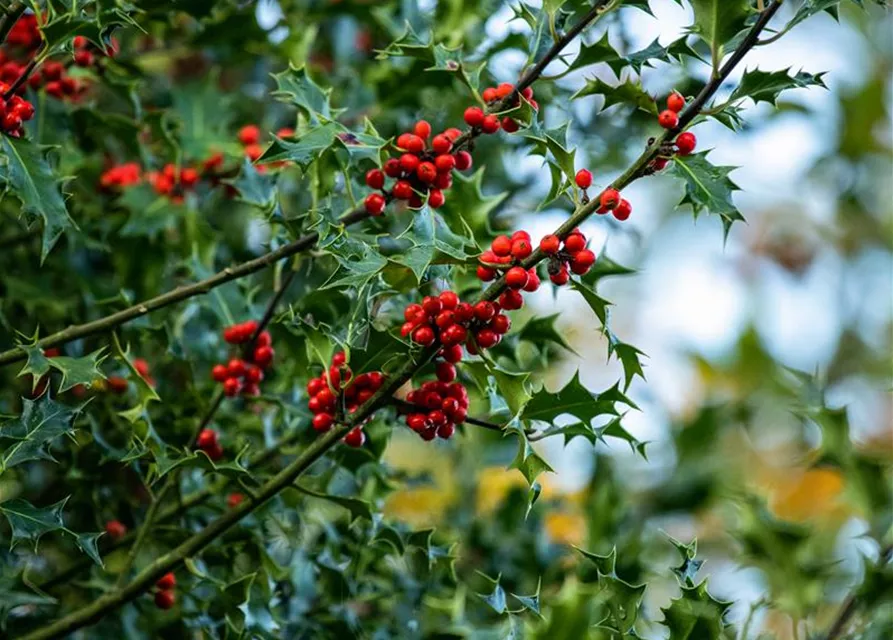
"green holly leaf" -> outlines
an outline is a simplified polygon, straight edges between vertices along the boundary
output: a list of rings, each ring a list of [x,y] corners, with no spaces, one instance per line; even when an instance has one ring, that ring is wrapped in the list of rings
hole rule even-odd
[[[673,600],[669,607],[661,607],[665,619],[659,623],[669,628],[669,640],[719,640],[724,637],[724,618],[731,604],[714,598],[708,593],[706,580],[696,586],[682,586],[681,596]]]
[[[48,373],[50,369],[50,359],[45,356],[43,350],[35,344],[20,344],[19,348],[27,354],[25,366],[20,371],[18,376],[32,375],[32,392],[37,389],[42,377]]]
[[[544,347],[549,343],[554,343],[571,352],[576,354],[561,334],[556,330],[554,325],[560,314],[556,314],[546,317],[532,317],[517,334],[519,339],[528,341],[540,348]]]
[[[780,93],[789,89],[804,88],[812,86],[818,86],[827,89],[822,78],[824,73],[813,74],[802,71],[790,75],[790,68],[782,70],[768,72],[756,69],[746,71],[740,83],[730,97],[730,101],[747,98],[752,99],[755,104],[761,101],[777,106],[777,99]]]
[[[595,285],[603,278],[613,276],[623,276],[636,274],[637,270],[632,268],[626,267],[616,262],[609,257],[604,250],[598,256],[596,261],[587,274],[581,277],[581,281],[591,285]]]
[[[50,389],[44,394],[35,400],[22,398],[23,410],[21,415],[0,425],[0,440],[14,440],[12,444],[7,445],[0,453],[0,472],[28,461],[39,460],[56,461],[47,449],[54,439],[73,432],[73,422],[82,407],[72,407],[56,402],[51,396]]]
[[[113,340],[116,351],[119,357],[127,366],[131,373],[129,377],[131,382],[136,388],[138,401],[136,405],[130,409],[118,413],[130,422],[134,423],[146,417],[148,404],[154,401],[161,401],[155,390],[139,373],[134,366],[130,358],[130,348],[124,349],[120,343],[117,334],[113,334]]]
[[[710,46],[713,53],[714,64],[717,66],[722,55],[723,46],[737,34],[744,29],[746,20],[752,11],[749,0],[691,0],[695,21],[690,30],[696,33]]]
[[[672,570],[680,584],[687,587],[694,587],[694,580],[704,561],[696,560],[697,550],[697,539],[693,539],[691,543],[685,544],[668,535],[670,541],[678,551],[681,557],[681,564],[677,567],[673,567]]]
[[[594,290],[586,286],[581,282],[576,280],[572,280],[571,285],[574,290],[581,294],[586,302],[593,311],[604,327],[607,326],[609,309],[612,303],[598,295]]]
[[[491,593],[477,593],[476,595],[489,605],[497,614],[503,614],[507,611],[506,598],[506,594],[500,583],[500,577],[494,580],[479,572],[478,573],[495,585]]]
[[[0,503],[0,510],[7,519],[12,530],[11,548],[21,541],[28,541],[33,542],[36,551],[39,540],[43,535],[55,531],[64,529],[62,514],[63,509],[68,499],[66,498],[48,507],[39,508],[22,499],[15,499]]]
[[[51,1],[44,6],[47,13],[45,22],[39,28],[44,41],[45,48],[51,53],[56,53],[70,47],[72,39],[77,36],[84,37],[103,50],[108,46],[112,32],[118,27],[129,26],[139,27],[130,16],[125,9],[116,7],[111,9],[109,5],[102,6],[91,2],[81,2],[63,6],[72,10],[59,12]],[[92,4],[95,10],[88,12],[83,10]]]
[[[475,246],[473,238],[468,235],[461,235],[453,231],[443,218],[433,210],[426,206],[415,213],[412,229],[419,243],[433,247],[436,251],[456,259],[463,261],[472,255],[465,250]]]
[[[620,579],[616,573],[616,548],[612,548],[611,552],[607,555],[603,556],[575,547],[584,557],[595,565],[597,573],[600,595],[608,610],[608,617],[599,623],[600,627],[611,630],[624,636],[632,630],[637,620],[646,584],[635,585]]]
[[[241,461],[246,451],[241,451],[235,460],[223,462],[215,462],[202,450],[188,452],[184,455],[177,457],[168,457],[165,451],[156,452],[152,476],[150,482],[154,484],[172,471],[182,468],[191,469],[196,468],[201,469],[210,474],[220,474],[232,480],[250,484],[257,484],[258,482],[252,474],[242,465]]]
[[[83,552],[98,566],[103,567],[104,565],[97,546],[98,540],[104,535],[104,532],[90,533],[78,533],[68,532],[73,536],[78,547]]]
[[[538,617],[542,618],[540,603],[540,596],[542,580],[540,579],[537,585],[537,589],[535,593],[527,596],[510,593],[511,597],[518,601],[522,605],[522,609],[511,613],[519,613],[525,610],[531,611]]]
[[[335,122],[328,122],[305,131],[296,133],[294,137],[287,141],[277,137],[259,160],[260,164],[285,160],[294,162],[305,169],[335,145],[340,135],[347,135],[347,129]]]
[[[489,222],[492,214],[507,199],[507,194],[484,195],[482,189],[485,169],[481,167],[469,176],[455,171],[453,185],[449,192],[445,205],[438,211],[451,228],[464,227],[470,237],[478,237],[489,233],[490,226]]]
[[[278,88],[271,94],[281,101],[291,104],[306,114],[315,123],[334,119],[341,112],[331,109],[330,102],[331,88],[323,89],[310,78],[304,66],[296,67],[290,64],[289,69],[277,74],[272,74]]]
[[[555,79],[565,76],[573,71],[581,69],[594,64],[605,63],[618,75],[626,62],[626,59],[618,53],[610,43],[608,38],[608,34],[606,31],[601,39],[591,44],[582,43],[579,54],[566,70],[554,78]]]
[[[364,160],[368,160],[377,166],[383,164],[386,155],[384,151],[389,142],[378,134],[371,122],[367,119],[365,123],[365,128],[363,132],[353,132],[345,130],[336,138],[338,143],[348,152],[348,166],[356,166]]]
[[[613,86],[598,78],[593,78],[586,81],[585,86],[576,92],[571,98],[572,100],[591,95],[604,95],[604,103],[600,110],[604,111],[616,105],[627,105],[654,115],[658,113],[657,105],[653,97],[646,92],[638,80],[628,79],[620,85]]]
[[[224,181],[237,189],[239,200],[248,204],[259,208],[267,212],[271,212],[275,206],[277,194],[275,176],[258,172],[250,159],[244,158],[239,175],[233,180]]]
[[[547,462],[535,451],[528,440],[526,435],[521,431],[516,429],[519,443],[519,449],[514,459],[508,468],[511,469],[518,469],[526,479],[529,486],[532,486],[539,475],[544,472],[554,472]]]
[[[523,408],[529,397],[526,383],[530,373],[517,373],[509,371],[486,361],[463,363],[462,370],[470,374],[480,390],[488,395],[491,414],[507,414],[514,416]]]
[[[49,359],[49,366],[60,372],[62,376],[58,392],[61,393],[78,385],[83,385],[88,388],[92,386],[95,381],[107,379],[99,368],[99,366],[105,358],[105,346],[86,356],[78,358],[63,356],[59,356]]]
[[[544,387],[534,394],[521,413],[520,419],[538,421],[553,424],[558,417],[568,415],[575,417],[584,424],[589,425],[594,418],[603,415],[618,416],[614,403],[621,402],[633,407],[631,402],[616,386],[602,394],[593,394],[581,384],[578,370],[569,382],[558,392],[550,392]]]
[[[604,426],[595,428],[595,433],[598,440],[605,442],[605,437],[611,437],[621,439],[628,443],[632,451],[636,453],[644,459],[648,459],[645,450],[648,442],[640,441],[631,434],[622,424],[623,415],[614,418]]]
[[[29,220],[39,217],[43,220],[43,229],[41,255],[42,263],[63,232],[78,228],[68,213],[63,194],[59,186],[59,181],[53,173],[45,157],[46,147],[40,147],[27,140],[2,135],[2,145],[6,159],[6,181],[12,191],[21,201],[23,206],[22,211]]]
[[[681,62],[684,56],[700,59],[698,55],[688,44],[688,36],[684,36],[663,47],[656,38],[649,46],[628,55],[623,59],[640,74],[644,66],[654,67],[655,62],[676,63]]]
[[[732,200],[732,194],[739,188],[728,176],[736,167],[712,165],[706,158],[707,152],[682,157],[676,156],[669,174],[685,180],[685,193],[677,206],[689,204],[695,217],[703,210],[721,217],[724,229],[724,236],[727,237],[733,223],[744,219]]]

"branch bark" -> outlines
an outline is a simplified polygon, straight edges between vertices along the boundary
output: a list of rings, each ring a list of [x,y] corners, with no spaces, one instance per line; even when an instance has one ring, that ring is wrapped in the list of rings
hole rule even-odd
[[[386,379],[385,384],[343,424],[323,435],[306,449],[300,456],[261,487],[256,493],[171,551],[155,560],[124,587],[100,597],[91,604],[45,627],[25,636],[22,640],[45,640],[62,637],[92,623],[143,594],[157,579],[209,545],[224,532],[290,485],[317,460],[338,443],[347,432],[389,401],[395,391],[436,355],[439,345],[432,345],[408,357],[404,365]],[[760,16],[738,48],[698,95],[680,115],[680,129],[690,123],[732,70],[755,44],[760,33],[781,6],[781,0],[774,0]],[[610,185],[619,190],[646,174],[647,167],[657,156],[663,144],[676,134],[678,130],[665,132],[650,144],[625,172]],[[580,208],[553,233],[563,238],[595,212],[599,198],[595,197],[589,204]],[[493,300],[507,288],[503,277],[496,281],[479,296],[479,300]],[[538,249],[522,263],[526,269],[532,267],[544,258],[543,252]]]

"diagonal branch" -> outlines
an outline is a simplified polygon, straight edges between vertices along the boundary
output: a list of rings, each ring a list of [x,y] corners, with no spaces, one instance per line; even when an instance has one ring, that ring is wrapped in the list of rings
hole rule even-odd
[[[243,518],[289,486],[313,464],[338,443],[356,425],[360,423],[389,401],[395,391],[436,355],[439,346],[433,345],[410,355],[403,366],[387,378],[385,384],[342,425],[337,426],[314,442],[290,464],[267,482],[253,495],[166,554],[156,559],[123,588],[102,596],[89,605],[45,627],[25,636],[22,640],[44,640],[63,637],[98,620],[144,593],[157,579],[206,547]],[[760,33],[782,4],[780,0],[774,0],[760,16],[738,48],[698,96],[680,116],[680,127],[684,127],[694,118],[735,66],[754,45]],[[615,180],[612,187],[620,189],[647,174],[648,164],[658,156],[661,148],[676,132],[666,131],[646,149],[622,175]],[[594,213],[599,199],[595,197],[592,202],[578,209],[554,234],[563,237]],[[504,276],[495,282],[481,294],[480,299],[493,300],[507,288]],[[538,248],[524,263],[526,269],[543,260],[544,255]]]

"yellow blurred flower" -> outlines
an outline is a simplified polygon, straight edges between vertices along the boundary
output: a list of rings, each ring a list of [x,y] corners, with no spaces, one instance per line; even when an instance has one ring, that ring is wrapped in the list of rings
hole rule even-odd
[[[544,526],[547,534],[554,543],[573,545],[579,546],[585,541],[586,527],[586,522],[582,515],[575,513],[557,512],[553,512],[546,515],[544,522]]]

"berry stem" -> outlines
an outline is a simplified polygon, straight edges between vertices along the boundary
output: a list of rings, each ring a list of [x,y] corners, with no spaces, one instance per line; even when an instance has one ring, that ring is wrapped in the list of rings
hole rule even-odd
[[[99,598],[89,605],[43,628],[24,636],[22,640],[45,640],[62,637],[99,620],[110,612],[137,598],[152,586],[156,580],[202,550],[242,519],[289,486],[315,462],[338,443],[354,426],[360,423],[391,398],[396,390],[411,378],[413,374],[434,358],[441,346],[434,344],[410,356],[402,367],[388,376],[381,388],[349,417],[346,424],[335,427],[310,444],[296,459],[258,489],[255,496],[251,496],[166,554],[158,558],[145,568],[127,585]],[[728,61],[680,115],[679,128],[684,127],[693,119],[731,71],[757,42],[758,36],[781,6],[781,0],[774,0],[761,15]],[[644,174],[649,163],[673,133],[668,130],[663,132],[613,184],[618,191]],[[554,233],[562,239],[596,211],[598,198],[579,209]],[[506,289],[504,275],[480,295],[479,299],[492,300]],[[545,258],[545,254],[538,248],[522,263],[527,269]],[[15,350],[20,359],[25,355]],[[4,362],[0,354],[0,365]]]

